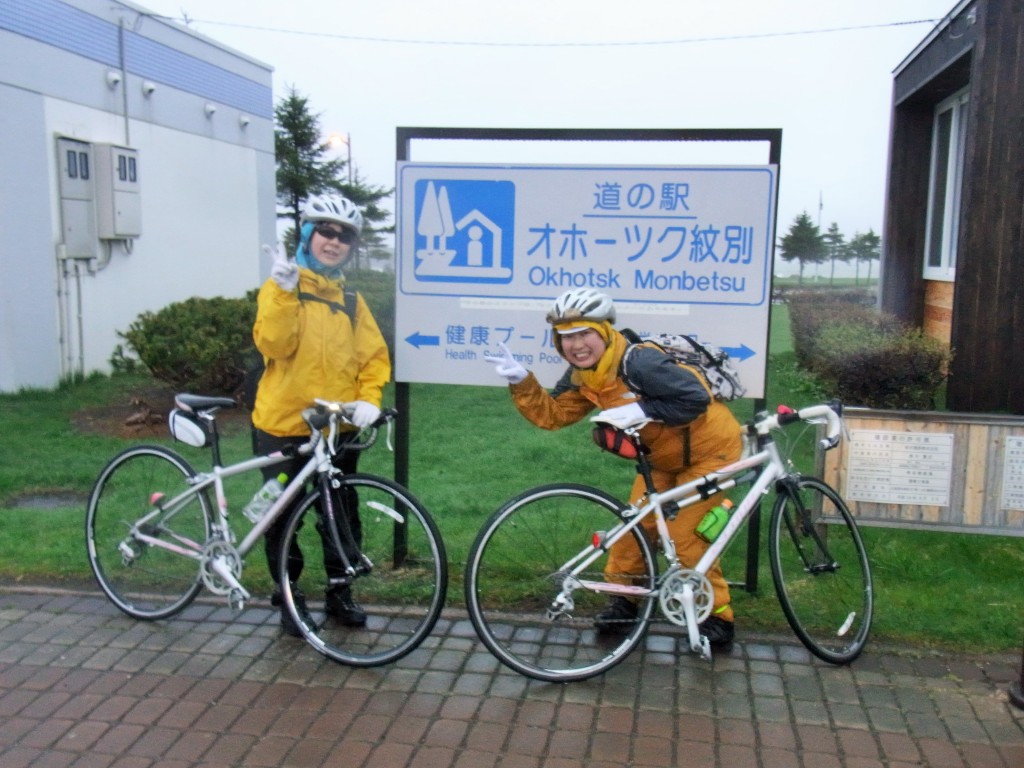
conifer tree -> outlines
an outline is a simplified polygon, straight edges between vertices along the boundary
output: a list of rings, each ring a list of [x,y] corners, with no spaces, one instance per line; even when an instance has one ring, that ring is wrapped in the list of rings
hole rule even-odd
[[[390,213],[381,206],[381,201],[392,194],[392,189],[367,183],[354,167],[350,176],[346,159],[328,157],[333,149],[321,131],[320,115],[312,112],[308,99],[292,87],[275,108],[275,147],[278,217],[290,219],[293,225],[286,233],[284,246],[290,254],[296,247],[303,201],[311,195],[334,192],[340,193],[359,206],[364,218],[360,249],[356,253],[355,268],[360,268],[361,250],[370,258],[382,258],[390,256],[382,234],[395,231],[393,225],[388,224]]]
[[[789,261],[797,260],[800,266],[799,281],[802,285],[805,265],[821,263],[825,257],[824,240],[817,226],[812,222],[808,213],[804,211],[796,217],[788,232],[780,239],[779,244],[782,260]]]

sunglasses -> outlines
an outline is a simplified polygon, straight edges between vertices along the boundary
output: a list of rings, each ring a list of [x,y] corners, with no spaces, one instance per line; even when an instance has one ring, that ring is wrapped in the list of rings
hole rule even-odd
[[[326,239],[337,239],[343,244],[351,245],[356,241],[357,237],[353,231],[343,228],[340,232],[328,226],[324,225],[314,227],[314,232]]]

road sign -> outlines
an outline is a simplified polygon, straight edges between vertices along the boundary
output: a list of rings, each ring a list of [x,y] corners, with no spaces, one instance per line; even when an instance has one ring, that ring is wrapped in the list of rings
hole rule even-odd
[[[504,342],[545,385],[551,386],[567,367],[555,349],[544,316],[554,298],[571,287],[590,287],[609,294],[616,302],[619,327],[630,327],[640,333],[688,333],[731,352],[750,397],[763,397],[777,175],[777,166],[691,167],[464,165],[402,162],[397,170],[396,380],[406,382],[503,385],[482,355]]]

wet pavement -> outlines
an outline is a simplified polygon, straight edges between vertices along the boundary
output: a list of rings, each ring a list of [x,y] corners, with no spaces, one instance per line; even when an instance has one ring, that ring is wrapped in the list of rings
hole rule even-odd
[[[383,768],[621,768],[633,766],[724,768],[1024,768],[1024,711],[1010,703],[1009,689],[1021,680],[1021,653],[969,657],[870,644],[862,657],[849,667],[833,667],[813,659],[794,638],[744,636],[742,625],[734,649],[708,663],[689,653],[677,654],[675,637],[653,631],[643,649],[601,677],[568,685],[534,682],[500,665],[478,641],[467,618],[456,612],[446,613],[426,643],[407,658],[386,667],[356,670],[325,659],[302,641],[280,635],[277,613],[259,601],[238,615],[211,599],[198,602],[174,620],[150,623],[127,618],[98,593],[0,587],[0,766],[107,768],[263,766],[379,766]]]

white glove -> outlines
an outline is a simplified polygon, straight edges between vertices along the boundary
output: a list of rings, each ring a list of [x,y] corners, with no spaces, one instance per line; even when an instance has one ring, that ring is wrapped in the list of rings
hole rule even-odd
[[[507,346],[503,342],[498,342],[503,354],[499,355],[485,352],[483,356],[486,361],[496,365],[496,372],[507,380],[511,384],[517,384],[524,380],[528,375],[528,371],[516,360]]]
[[[646,423],[651,420],[644,412],[638,403],[632,403],[625,405],[606,409],[591,417],[590,421],[606,423],[621,429]]]
[[[275,247],[264,244],[262,248],[264,255],[270,258],[273,262],[270,275],[276,284],[285,291],[293,291],[297,287],[299,278],[299,270],[295,261],[280,254]]]
[[[371,403],[364,401],[355,401],[353,404],[353,409],[349,418],[352,423],[360,429],[364,429],[374,423],[379,417],[381,412],[379,408]]]

